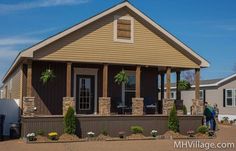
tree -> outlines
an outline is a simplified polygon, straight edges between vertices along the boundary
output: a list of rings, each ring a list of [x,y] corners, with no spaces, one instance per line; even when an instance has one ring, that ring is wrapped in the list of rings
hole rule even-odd
[[[176,106],[174,105],[172,109],[168,118],[168,126],[169,130],[171,130],[175,132],[179,132],[179,121],[177,115]]]
[[[64,118],[64,132],[68,134],[75,134],[76,130],[76,121],[75,112],[73,108],[71,107],[69,107],[66,114]]]

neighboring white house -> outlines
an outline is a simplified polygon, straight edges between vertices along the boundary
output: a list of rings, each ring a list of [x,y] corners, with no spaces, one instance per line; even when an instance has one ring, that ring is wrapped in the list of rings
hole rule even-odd
[[[219,120],[220,120],[224,117],[229,117],[230,121],[236,119],[236,74],[235,74],[228,77],[220,79],[204,80],[201,81],[200,88],[200,99],[204,101],[204,102],[208,102],[211,105],[217,104],[219,109]],[[195,93],[194,86],[193,84],[191,90],[183,91],[181,93],[181,99],[184,100],[184,103],[187,108],[189,114],[190,112],[190,108],[192,104],[192,98],[193,100]],[[176,94],[175,90],[176,88],[174,82],[172,85],[171,97],[174,99],[176,98]]]
[[[4,92],[3,87],[4,86],[0,87],[0,99],[3,99],[4,95]]]

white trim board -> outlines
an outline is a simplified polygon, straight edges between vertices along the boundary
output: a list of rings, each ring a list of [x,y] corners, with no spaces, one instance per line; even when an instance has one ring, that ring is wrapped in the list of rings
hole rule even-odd
[[[13,69],[14,69],[15,65],[19,62],[20,58],[24,57],[29,58],[33,58],[33,52],[57,40],[91,23],[103,17],[124,7],[126,7],[128,8],[138,15],[159,31],[165,35],[174,42],[195,58],[200,61],[201,61],[200,67],[208,67],[210,66],[209,62],[195,52],[190,48],[183,43],[155,22],[132,5],[129,2],[125,1],[124,2],[117,5],[93,17],[68,29],[43,41],[27,49],[19,54],[8,71],[7,72],[3,79],[3,82]]]
[[[97,90],[98,86],[97,88],[98,84],[97,86],[98,82],[98,69],[92,68],[74,68],[74,78],[73,76],[74,80],[73,87],[74,88],[73,95],[76,99],[77,95],[76,97],[76,76],[79,75],[91,75],[95,76],[95,81],[94,88],[95,86],[94,102],[94,114],[97,114],[97,105],[98,107],[97,100],[98,96],[97,94]]]

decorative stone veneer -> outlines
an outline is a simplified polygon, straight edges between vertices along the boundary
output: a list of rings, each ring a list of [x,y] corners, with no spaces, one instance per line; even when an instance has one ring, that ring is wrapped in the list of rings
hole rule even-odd
[[[164,99],[163,106],[163,114],[165,115],[169,115],[174,105],[174,100],[168,99]]]
[[[100,97],[99,100],[99,115],[107,116],[110,115],[111,101],[110,97]]]
[[[73,97],[64,97],[63,100],[63,115],[65,115],[66,114],[69,107],[72,107],[75,111],[76,113],[75,106],[75,98]]]
[[[191,107],[191,114],[194,115],[203,115],[204,109],[204,102],[202,100],[198,100],[194,99],[192,100],[193,104]]]
[[[34,116],[35,106],[35,97],[23,97],[23,116]]]
[[[184,115],[183,110],[177,110],[177,115]]]
[[[144,102],[143,104],[144,99],[142,98],[132,98],[132,115],[139,116],[139,115],[143,115],[143,110]]]

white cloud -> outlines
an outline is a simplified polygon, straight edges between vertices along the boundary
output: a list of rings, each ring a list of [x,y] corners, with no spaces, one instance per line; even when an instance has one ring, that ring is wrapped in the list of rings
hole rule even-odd
[[[0,38],[0,46],[4,46],[15,45],[19,45],[32,44],[38,42],[39,40],[31,38],[25,37],[10,37],[8,38]]]
[[[11,47],[0,47],[0,57],[1,61],[3,59],[10,59],[16,57],[19,52],[20,51],[18,51]]]
[[[0,13],[5,13],[12,12],[16,11],[25,10],[36,8],[51,7],[66,5],[76,5],[86,3],[87,3],[91,0],[36,0],[32,2],[25,2],[14,4],[0,4]]]

